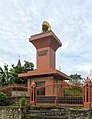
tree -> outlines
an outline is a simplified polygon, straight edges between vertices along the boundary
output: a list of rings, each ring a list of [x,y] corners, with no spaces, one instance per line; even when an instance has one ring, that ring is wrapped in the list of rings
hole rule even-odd
[[[5,80],[4,76],[4,72],[2,68],[0,66],[0,87],[4,85],[6,81]]]
[[[72,78],[68,81],[71,83],[81,83],[83,79],[81,76],[81,75],[76,74],[72,74],[69,76]]]
[[[34,69],[34,64],[30,62],[25,60],[24,62],[25,62],[23,66],[19,67],[21,66],[14,66],[13,64],[10,70],[10,74],[11,78],[10,82],[13,83],[18,83],[27,84],[27,79],[25,78],[19,78],[18,75],[20,73],[27,73],[25,72],[30,71]]]
[[[5,86],[3,85],[18,83],[26,84],[27,83],[27,79],[25,78],[19,78],[18,75],[20,73],[27,73],[25,72],[30,71],[34,69],[34,64],[30,62],[25,60],[24,62],[25,62],[23,66],[14,66],[14,64],[12,65],[10,69],[8,69],[8,65],[6,65],[5,63],[4,68],[3,70],[0,66],[0,87]]]
[[[81,86],[83,79],[81,76],[82,75],[75,74],[71,74],[70,76],[71,80],[70,78],[69,82],[74,84],[76,85],[71,85],[67,88],[64,90],[64,96],[82,96],[82,91]]]
[[[9,74],[8,65],[6,65],[5,63],[4,68],[3,70],[0,66],[0,86],[3,86],[8,84],[9,82],[9,76],[10,78]]]
[[[24,62],[25,62],[23,66],[25,71],[25,72],[30,71],[32,71],[34,68],[34,64],[31,62],[24,60]]]
[[[18,74],[20,73],[24,73],[24,68],[22,67],[20,67],[12,65],[11,69],[10,70],[10,77],[11,75],[10,81],[11,85],[13,83],[24,83],[25,84],[26,83],[26,79],[24,78],[18,78]]]
[[[77,87],[68,87],[70,88],[66,88],[64,91],[64,96],[80,96],[81,98],[82,94],[82,89]]]

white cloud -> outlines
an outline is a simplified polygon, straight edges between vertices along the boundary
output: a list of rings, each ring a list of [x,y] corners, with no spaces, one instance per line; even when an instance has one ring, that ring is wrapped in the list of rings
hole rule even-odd
[[[29,37],[34,34],[39,33],[41,30],[41,24],[43,20],[47,20],[51,25],[54,32],[59,38],[61,41],[63,45],[62,47],[58,49],[57,54],[57,68],[60,67],[62,71],[69,74],[79,72],[84,76],[85,74],[92,76],[92,75],[90,75],[90,71],[92,70],[92,45],[91,47],[92,41],[92,11],[92,4],[91,0],[86,0],[88,1],[82,0],[63,0],[53,1],[45,0],[47,1],[39,0],[0,0],[0,57],[0,66],[5,62],[8,64],[12,64],[17,62],[19,54],[20,56],[22,61],[26,59],[35,63],[36,62],[35,57],[36,57],[35,50],[34,46],[30,43],[29,42]]]

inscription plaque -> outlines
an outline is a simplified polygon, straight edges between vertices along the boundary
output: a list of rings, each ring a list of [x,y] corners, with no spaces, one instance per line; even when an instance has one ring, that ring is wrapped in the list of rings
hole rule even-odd
[[[38,54],[39,56],[43,56],[47,55],[48,50],[42,50],[44,51],[39,51]]]

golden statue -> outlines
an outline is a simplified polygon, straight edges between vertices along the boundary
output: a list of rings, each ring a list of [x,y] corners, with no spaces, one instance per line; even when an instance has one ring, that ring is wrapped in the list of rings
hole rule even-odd
[[[50,25],[47,21],[43,21],[42,26],[42,32],[47,32],[51,30],[51,26]]]

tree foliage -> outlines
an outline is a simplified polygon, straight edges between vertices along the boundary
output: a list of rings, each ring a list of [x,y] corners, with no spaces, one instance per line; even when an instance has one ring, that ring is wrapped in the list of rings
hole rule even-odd
[[[24,65],[22,66],[21,67],[12,65],[10,69],[8,68],[8,64],[7,66],[5,63],[4,68],[0,67],[0,87],[4,86],[8,84],[21,83],[26,84],[27,83],[27,79],[25,78],[19,78],[18,75],[20,73],[27,73],[25,72],[30,71],[34,69],[34,64],[28,61],[24,61]]]
[[[82,96],[82,91],[81,86],[83,79],[81,76],[82,75],[75,74],[71,74],[70,76],[71,80],[70,78],[69,83],[75,84],[76,85],[72,85],[65,89],[64,92],[64,96]]]
[[[69,76],[72,78],[68,81],[71,83],[81,83],[83,79],[81,76],[81,75],[76,74],[72,74]]]
[[[81,88],[78,88],[74,87],[76,88],[72,87],[68,87],[70,88],[66,88],[64,91],[64,96],[82,96],[82,92]]]
[[[2,92],[0,92],[0,106],[4,106],[8,104],[8,98],[6,94]]]
[[[4,69],[0,67],[0,86],[3,86],[9,83],[10,78],[10,74],[8,69],[8,65],[5,64],[4,67]]]
[[[29,71],[34,69],[34,64],[31,62],[24,60],[24,62],[25,62],[23,67],[25,72]]]
[[[10,73],[11,77],[10,82],[11,84],[18,83],[18,84],[21,83],[25,84],[26,82],[26,78],[18,78],[18,74],[21,73],[25,73],[25,71],[23,67],[20,67],[12,65],[11,70],[10,68]]]

